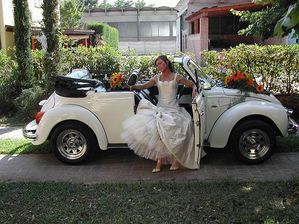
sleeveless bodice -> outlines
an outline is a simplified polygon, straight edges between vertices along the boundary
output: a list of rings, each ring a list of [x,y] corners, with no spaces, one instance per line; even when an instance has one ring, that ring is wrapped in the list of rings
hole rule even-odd
[[[160,79],[160,75],[158,76],[157,85],[159,93],[158,98],[158,107],[178,107],[177,95],[178,85],[176,81],[176,74],[173,80],[169,81],[161,81]]]

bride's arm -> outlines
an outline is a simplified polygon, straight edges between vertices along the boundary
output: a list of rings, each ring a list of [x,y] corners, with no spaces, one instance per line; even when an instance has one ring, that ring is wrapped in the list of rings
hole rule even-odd
[[[147,82],[143,84],[137,84],[130,86],[130,90],[135,90],[133,89],[137,90],[140,90],[147,89],[155,85],[156,83],[155,78],[150,79],[148,82]]]
[[[192,97],[195,97],[197,93],[197,88],[195,84],[191,81],[184,78],[183,76],[179,75],[177,77],[177,82],[186,86],[187,87],[192,88]]]

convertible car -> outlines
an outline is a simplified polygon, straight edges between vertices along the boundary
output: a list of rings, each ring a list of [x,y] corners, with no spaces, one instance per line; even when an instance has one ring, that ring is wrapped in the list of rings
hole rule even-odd
[[[136,109],[141,99],[146,99],[156,105],[158,91],[156,86],[146,90],[138,91],[129,91],[129,89],[113,90],[102,82],[92,78],[88,71],[78,69],[65,76],[56,76],[51,78],[55,88],[54,92],[46,101],[40,101],[41,109],[36,115],[36,119],[24,127],[23,132],[25,138],[30,139],[35,146],[49,140],[53,151],[56,157],[63,162],[70,164],[78,164],[93,158],[95,150],[107,150],[111,148],[122,148],[127,146],[120,137],[123,121],[136,113]],[[195,131],[195,145],[196,159],[199,164],[200,153],[204,147],[222,148],[230,148],[240,160],[246,163],[253,164],[262,162],[270,158],[275,148],[276,136],[288,136],[288,130],[292,132],[297,131],[297,125],[289,118],[289,112],[272,94],[268,95],[259,93],[245,92],[238,89],[229,88],[222,83],[214,80],[202,72],[201,68],[188,56],[174,57],[174,62],[181,66],[184,76],[195,83],[198,88],[198,96],[192,99],[190,89],[179,85],[178,94],[179,105],[186,108],[193,118]],[[128,85],[132,85],[143,80],[138,80],[138,70],[134,70],[128,79]]]

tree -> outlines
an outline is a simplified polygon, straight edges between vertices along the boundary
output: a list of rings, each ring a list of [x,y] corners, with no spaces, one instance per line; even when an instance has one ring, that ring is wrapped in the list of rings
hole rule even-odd
[[[260,11],[254,12],[244,11],[240,11],[232,10],[233,14],[240,17],[240,21],[246,22],[249,24],[246,28],[239,31],[239,35],[251,35],[260,37],[264,39],[274,36],[284,36],[291,32],[295,29],[295,34],[299,35],[299,2],[296,2],[296,0],[253,0],[254,3],[259,4],[265,5],[265,8]]]
[[[299,1],[296,2],[296,3],[289,5],[287,12],[284,15],[277,23],[274,30],[274,35],[280,36],[280,37],[285,35],[289,33],[293,30],[295,31],[294,35],[298,37],[299,37]]]
[[[61,27],[62,29],[71,28],[79,28],[81,25],[81,20],[83,13],[84,7],[81,1],[82,0],[65,0],[63,1],[59,1],[61,2],[60,7],[60,15]]]
[[[21,93],[22,89],[30,87],[29,78],[33,76],[33,68],[31,51],[30,46],[30,30],[29,13],[28,4],[27,0],[13,0],[14,13],[15,31],[15,36],[14,34],[16,49],[16,59],[18,66],[18,71],[16,75],[16,90],[17,94]]]
[[[118,8],[123,9],[130,7],[132,7],[134,3],[133,2],[132,0],[116,0],[114,4],[114,6]]]
[[[153,7],[154,5],[155,4],[146,5],[146,2],[143,0],[138,0],[135,2],[135,6],[137,9],[141,9],[147,6],[149,7]]]
[[[102,9],[108,9],[113,7],[113,5],[112,4],[103,2],[104,3],[101,3],[98,7]]]
[[[57,75],[57,71],[59,60],[59,37],[58,14],[58,0],[52,0],[50,1],[43,1],[42,10],[43,8],[43,18],[44,28],[42,29],[46,37],[47,45],[47,47],[45,55],[44,62],[45,73],[48,78],[52,75]],[[50,91],[50,86],[48,85],[46,90]]]
[[[81,3],[85,9],[89,9],[89,10],[97,6],[98,2],[98,0],[80,0]]]

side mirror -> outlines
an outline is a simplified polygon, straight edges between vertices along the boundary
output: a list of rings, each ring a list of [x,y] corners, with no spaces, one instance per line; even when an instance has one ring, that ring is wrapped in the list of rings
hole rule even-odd
[[[127,84],[130,86],[135,85],[137,81],[140,69],[139,71],[139,69],[135,69],[135,71],[134,69],[128,80]]]

